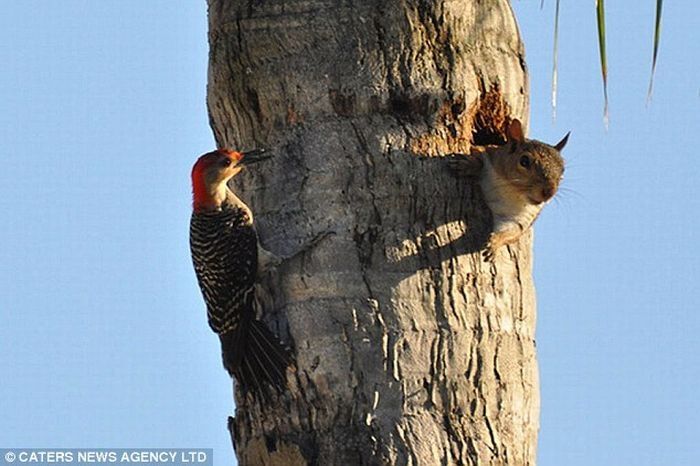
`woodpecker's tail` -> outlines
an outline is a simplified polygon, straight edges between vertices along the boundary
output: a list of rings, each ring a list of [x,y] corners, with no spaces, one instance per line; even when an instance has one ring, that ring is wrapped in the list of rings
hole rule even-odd
[[[252,320],[239,330],[220,334],[224,366],[229,373],[234,376],[245,392],[251,391],[256,395],[265,396],[271,387],[279,392],[283,391],[286,385],[287,369],[293,362],[292,354],[268,328],[264,323],[258,320]]]

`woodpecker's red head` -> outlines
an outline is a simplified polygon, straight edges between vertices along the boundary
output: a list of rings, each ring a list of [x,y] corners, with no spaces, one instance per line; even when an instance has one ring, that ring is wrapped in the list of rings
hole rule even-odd
[[[241,171],[244,166],[269,158],[262,149],[243,153],[227,149],[218,149],[199,157],[192,170],[193,206],[194,210],[205,210],[219,207],[226,196],[226,184],[230,179]]]

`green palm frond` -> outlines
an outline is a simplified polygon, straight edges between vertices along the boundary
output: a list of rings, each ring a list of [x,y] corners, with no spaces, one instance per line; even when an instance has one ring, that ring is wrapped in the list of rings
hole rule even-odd
[[[653,53],[652,66],[649,87],[647,97],[647,101],[650,101],[652,96],[654,75],[657,62],[658,50],[660,38],[661,28],[661,19],[663,0],[657,0],[656,9],[655,29],[654,34]]]
[[[604,123],[607,129],[609,122],[608,74],[606,43],[605,0],[596,0],[596,11],[599,49],[601,73],[603,85],[604,107]],[[556,120],[557,104],[558,82],[558,40],[559,30],[560,0],[556,0],[555,5],[555,15],[553,49],[552,88],[551,100],[552,108],[552,119]],[[652,97],[655,73],[658,57],[662,25],[661,24],[663,0],[656,0],[656,10],[653,43],[653,49],[652,62],[649,85],[647,96],[647,103]],[[544,0],[541,0],[540,8],[544,7]]]
[[[607,128],[609,119],[608,108],[607,77],[607,69],[605,23],[604,0],[596,0],[597,21],[601,68],[604,91],[604,121]]]
[[[554,121],[556,118],[557,97],[558,59],[558,39],[559,21],[560,1],[557,0],[555,10],[554,42],[553,51],[553,60],[552,83],[552,117]]]

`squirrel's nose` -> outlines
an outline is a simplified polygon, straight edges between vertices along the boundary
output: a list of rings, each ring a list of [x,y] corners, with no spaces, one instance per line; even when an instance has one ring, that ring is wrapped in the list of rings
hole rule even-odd
[[[545,186],[542,190],[542,196],[545,201],[550,199],[554,194],[555,187],[551,186]]]

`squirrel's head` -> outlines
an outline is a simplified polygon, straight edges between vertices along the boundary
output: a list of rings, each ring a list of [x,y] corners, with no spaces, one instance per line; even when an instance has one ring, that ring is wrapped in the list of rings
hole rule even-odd
[[[549,200],[556,194],[564,172],[564,160],[560,153],[567,143],[570,133],[565,136],[560,142],[553,146],[534,140],[525,139],[520,121],[516,119],[511,121],[507,129],[507,143],[497,151],[498,155],[494,161],[495,168],[501,176],[532,204],[539,204]]]

